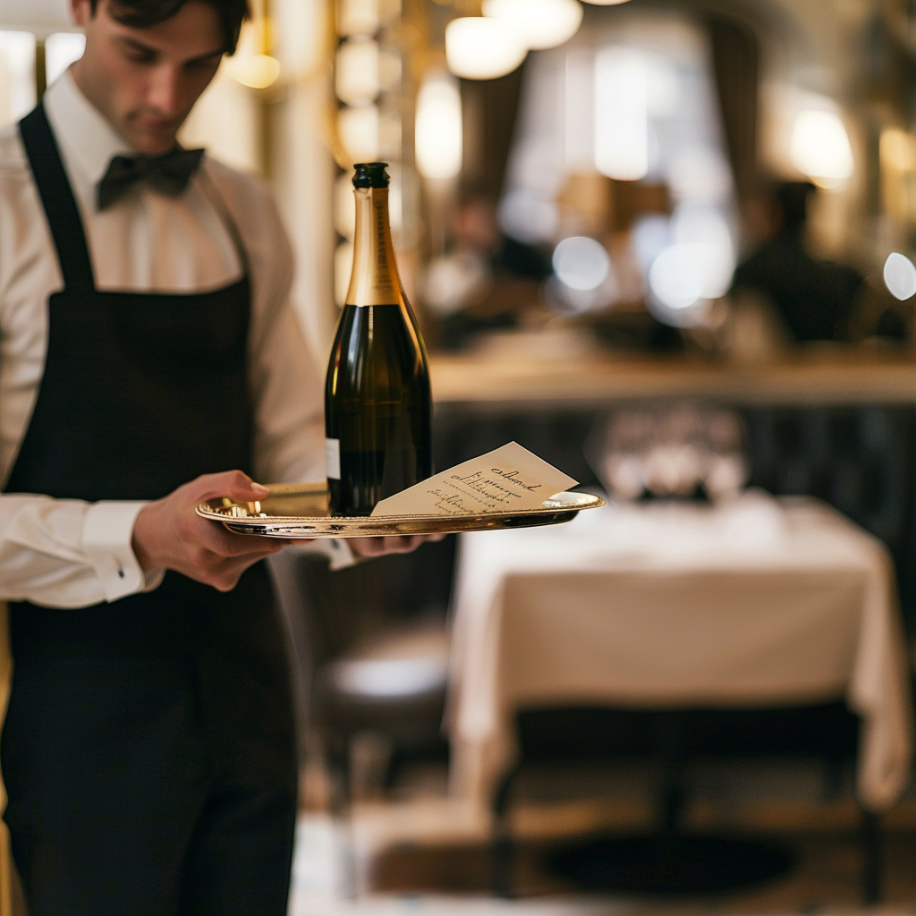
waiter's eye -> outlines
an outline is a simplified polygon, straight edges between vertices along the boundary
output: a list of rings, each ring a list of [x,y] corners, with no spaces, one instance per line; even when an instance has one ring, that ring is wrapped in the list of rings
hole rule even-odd
[[[191,61],[184,65],[189,69],[199,71],[206,71],[216,69],[220,63],[222,55]]]
[[[154,50],[128,42],[122,44],[122,50],[125,57],[132,62],[143,63],[153,63],[158,56]]]

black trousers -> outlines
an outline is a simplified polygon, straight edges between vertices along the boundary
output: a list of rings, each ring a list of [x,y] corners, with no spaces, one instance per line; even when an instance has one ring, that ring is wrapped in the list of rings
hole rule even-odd
[[[219,638],[209,652],[76,655],[57,652],[18,655],[0,752],[9,800],[5,818],[10,830],[13,853],[32,916],[286,916],[296,810],[296,766],[288,674],[280,631],[263,621],[257,661],[248,655],[254,639],[230,652]],[[232,623],[231,611],[221,620]]]
[[[295,816],[295,788],[216,766],[211,736],[196,687],[193,663],[158,660],[30,659],[18,669],[3,735],[3,762],[9,802],[5,817],[11,833],[13,853],[32,916],[281,916],[286,913]]]

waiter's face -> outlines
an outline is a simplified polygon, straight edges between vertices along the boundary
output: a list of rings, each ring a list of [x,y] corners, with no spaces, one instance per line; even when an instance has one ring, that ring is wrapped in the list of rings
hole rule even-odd
[[[111,16],[109,0],[100,0],[93,15],[89,0],[71,0],[74,17],[87,33],[84,56],[74,66],[73,75],[82,92],[138,152],[148,155],[167,153],[174,145],[177,132],[200,95],[216,74],[226,42],[216,12],[211,6],[195,0],[185,3],[173,17],[152,27],[138,28],[121,24]]]

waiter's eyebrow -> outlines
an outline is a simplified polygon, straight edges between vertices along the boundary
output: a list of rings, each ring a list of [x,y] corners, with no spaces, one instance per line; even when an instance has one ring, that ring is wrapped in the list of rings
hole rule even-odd
[[[118,37],[122,43],[134,51],[152,56],[157,56],[161,54],[160,50],[152,45],[148,45],[129,36],[123,35]],[[192,65],[211,61],[217,58],[222,57],[225,52],[225,48],[220,48],[183,61],[184,65]]]

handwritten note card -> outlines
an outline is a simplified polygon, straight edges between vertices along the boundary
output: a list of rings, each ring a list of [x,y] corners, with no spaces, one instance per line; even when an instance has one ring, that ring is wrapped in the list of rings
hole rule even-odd
[[[400,515],[474,515],[512,512],[540,507],[545,500],[578,483],[521,446],[513,442],[491,452],[453,467],[378,503],[372,513],[372,517]]]

